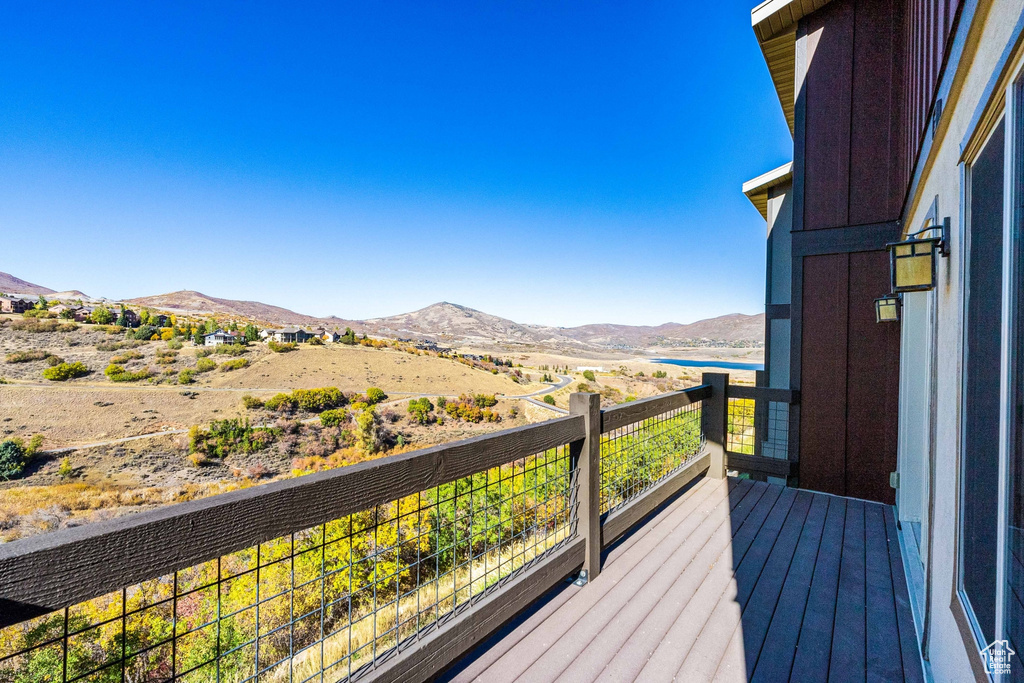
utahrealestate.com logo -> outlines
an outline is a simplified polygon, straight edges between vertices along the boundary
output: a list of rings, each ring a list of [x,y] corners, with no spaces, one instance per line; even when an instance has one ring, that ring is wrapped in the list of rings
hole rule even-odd
[[[1010,648],[1007,640],[996,640],[979,652],[984,660],[986,673],[990,675],[1009,675],[1011,670],[1011,658],[1017,653]]]

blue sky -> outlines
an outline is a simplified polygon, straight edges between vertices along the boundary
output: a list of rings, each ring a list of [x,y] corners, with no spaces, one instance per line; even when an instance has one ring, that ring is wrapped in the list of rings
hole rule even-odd
[[[791,140],[749,23],[750,0],[703,3],[653,0],[641,3],[582,2],[86,3],[5,3],[0,14],[0,231],[31,248],[0,253],[0,270],[57,289],[77,288],[94,295],[125,298],[189,288],[220,297],[265,301],[311,314],[361,318],[401,313],[445,299],[524,322],[563,325],[603,322],[652,324],[763,310],[765,224],[739,191],[742,182],[791,159]]]

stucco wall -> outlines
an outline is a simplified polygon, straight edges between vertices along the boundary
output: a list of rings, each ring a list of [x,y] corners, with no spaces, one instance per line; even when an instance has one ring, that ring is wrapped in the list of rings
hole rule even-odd
[[[962,339],[962,249],[963,233],[961,203],[960,143],[966,134],[990,78],[1010,38],[1022,10],[1021,0],[996,0],[992,2],[979,2],[971,32],[978,31],[967,42],[958,72],[966,75],[959,88],[955,88],[944,113],[949,126],[941,127],[931,151],[932,164],[905,218],[905,226],[913,231],[922,224],[936,194],[939,198],[939,215],[952,217],[951,256],[940,263],[937,296],[936,378],[937,386],[933,507],[934,513],[930,531],[931,573],[929,577],[932,609],[927,655],[936,681],[969,681],[975,674],[970,658],[976,659],[973,643],[966,643],[953,613],[957,529]],[[927,458],[926,439],[904,439],[901,444],[901,460]],[[916,401],[913,386],[905,385],[902,389],[908,405]]]

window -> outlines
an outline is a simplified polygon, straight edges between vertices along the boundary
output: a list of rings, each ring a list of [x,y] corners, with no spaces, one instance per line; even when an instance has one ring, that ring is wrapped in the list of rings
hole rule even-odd
[[[973,615],[980,643],[995,641],[998,573],[1000,413],[1000,369],[1002,334],[1002,293],[1004,166],[1004,122],[999,122],[969,169],[966,257],[964,375],[961,475],[960,592]]]
[[[1012,229],[1009,233],[1007,286],[1003,291],[1009,298],[1007,310],[1010,316],[1005,343],[1009,352],[1006,356],[1008,366],[1007,406],[1003,412],[1007,419],[1006,470],[1007,477],[1003,601],[1004,612],[1002,619],[1004,637],[1010,641],[1012,650],[1024,652],[1017,647],[1024,644],[1024,294],[1024,241],[1021,236],[1024,222],[1024,119],[1021,115],[1024,104],[1024,85],[1019,82],[1013,87],[1012,96],[1014,101],[1012,178],[1009,188],[1013,208],[1010,220]]]

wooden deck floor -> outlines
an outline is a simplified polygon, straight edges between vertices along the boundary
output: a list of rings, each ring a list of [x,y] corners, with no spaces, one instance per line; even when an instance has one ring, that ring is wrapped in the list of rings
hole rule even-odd
[[[601,575],[588,586],[559,588],[476,650],[445,675],[445,680],[498,682],[589,681],[710,681],[923,680],[892,508],[878,504],[732,478],[701,481],[608,551]]]

